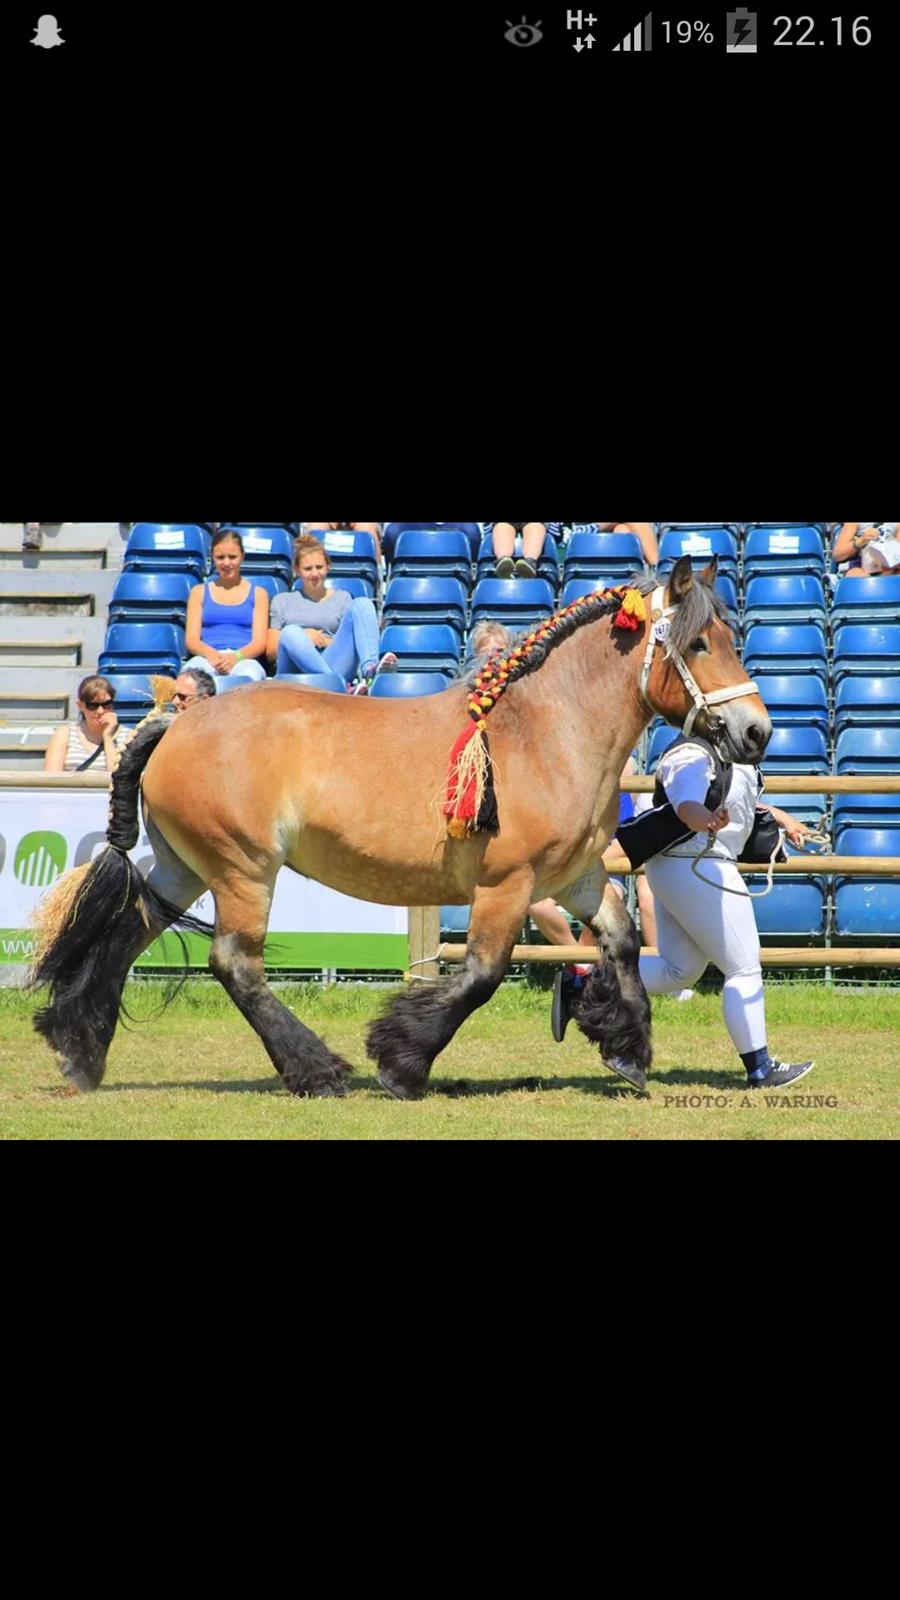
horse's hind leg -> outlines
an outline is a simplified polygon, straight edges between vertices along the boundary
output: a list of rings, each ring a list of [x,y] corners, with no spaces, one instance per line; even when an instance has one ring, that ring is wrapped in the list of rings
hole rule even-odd
[[[410,989],[392,1001],[383,1016],[370,1027],[367,1037],[368,1054],[378,1062],[377,1080],[396,1098],[418,1099],[424,1091],[432,1063],[472,1011],[485,1004],[498,987],[508,967],[510,955],[523,924],[533,889],[533,878],[530,869],[491,889],[477,888],[470,920],[467,955],[458,975],[449,981]]]
[[[286,1087],[295,1094],[321,1097],[338,1096],[345,1092],[343,1079],[353,1070],[277,999],[266,982],[263,949],[271,900],[271,886],[242,880],[215,883],[216,931],[209,957],[210,968],[260,1038],[277,1071],[282,1075]]]
[[[586,1037],[598,1043],[605,1064],[643,1091],[652,1057],[649,1001],[639,971],[640,940],[633,922],[623,901],[603,873],[602,878],[595,873],[573,886],[562,903],[592,927],[604,959],[593,968],[573,1017]],[[590,910],[591,901],[596,908],[598,887],[604,885],[599,909]]]

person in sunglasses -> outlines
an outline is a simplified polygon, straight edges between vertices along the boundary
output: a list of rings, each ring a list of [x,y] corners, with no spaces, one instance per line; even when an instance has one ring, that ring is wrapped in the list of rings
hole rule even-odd
[[[131,737],[128,730],[119,726],[115,710],[115,690],[110,681],[102,675],[93,675],[81,680],[77,693],[78,720],[55,729],[47,748],[44,764],[44,772],[116,771],[122,751]]]
[[[181,713],[197,701],[207,697],[213,697],[216,693],[216,685],[211,675],[201,669],[189,668],[182,671],[177,678],[171,704],[172,713]]]

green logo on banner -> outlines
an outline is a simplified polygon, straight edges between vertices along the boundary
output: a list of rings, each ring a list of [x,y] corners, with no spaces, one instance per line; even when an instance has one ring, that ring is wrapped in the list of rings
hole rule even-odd
[[[32,832],[23,837],[18,847],[14,862],[14,873],[17,880],[25,886],[43,888],[53,883],[65,868],[67,856],[67,846],[65,838],[56,832]]]

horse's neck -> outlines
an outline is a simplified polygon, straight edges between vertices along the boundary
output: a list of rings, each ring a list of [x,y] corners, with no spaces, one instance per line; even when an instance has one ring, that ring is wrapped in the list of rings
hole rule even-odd
[[[588,720],[587,735],[581,734],[592,769],[595,766],[598,785],[615,762],[618,777],[652,715],[638,688],[645,645],[645,632],[635,633],[635,641],[626,655],[620,652],[608,621],[588,623],[550,655],[537,676],[545,679],[544,689],[562,705],[577,705]]]

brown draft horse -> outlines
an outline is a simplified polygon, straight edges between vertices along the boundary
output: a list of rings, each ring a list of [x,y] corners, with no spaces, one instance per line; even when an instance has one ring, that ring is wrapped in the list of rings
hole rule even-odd
[[[263,949],[275,880],[283,865],[354,897],[393,905],[472,904],[467,958],[456,976],[399,993],[369,1030],[367,1044],[382,1085],[400,1099],[420,1096],[434,1060],[470,1013],[490,999],[503,977],[530,903],[549,894],[594,928],[602,955],[586,987],[578,1023],[613,1069],[641,1088],[651,1057],[649,1003],[638,973],[639,944],[633,922],[597,864],[617,824],[620,772],[654,711],[715,741],[729,760],[758,763],[772,731],[765,707],[737,660],[723,608],[714,593],[715,562],[697,578],[683,557],[629,633],[611,625],[620,601],[592,595],[556,618],[491,715],[489,731],[500,833],[450,839],[441,807],[447,792],[448,755],[466,722],[468,689],[461,684],[439,696],[405,702],[339,698],[276,682],[254,685],[144,726],[125,753],[113,781],[108,846],[95,861],[60,880],[46,902],[31,983],[50,985],[50,1000],[34,1019],[72,1084],[89,1089],[101,1081],[127,975],[135,959],[166,926],[197,926],[181,914],[208,887],[217,911],[209,965],[260,1038],[287,1087],[297,1094],[340,1095],[350,1068],[278,1001],[265,980]],[[142,772],[145,818],[157,862],[145,881],[124,853],[136,844],[138,791]]]

